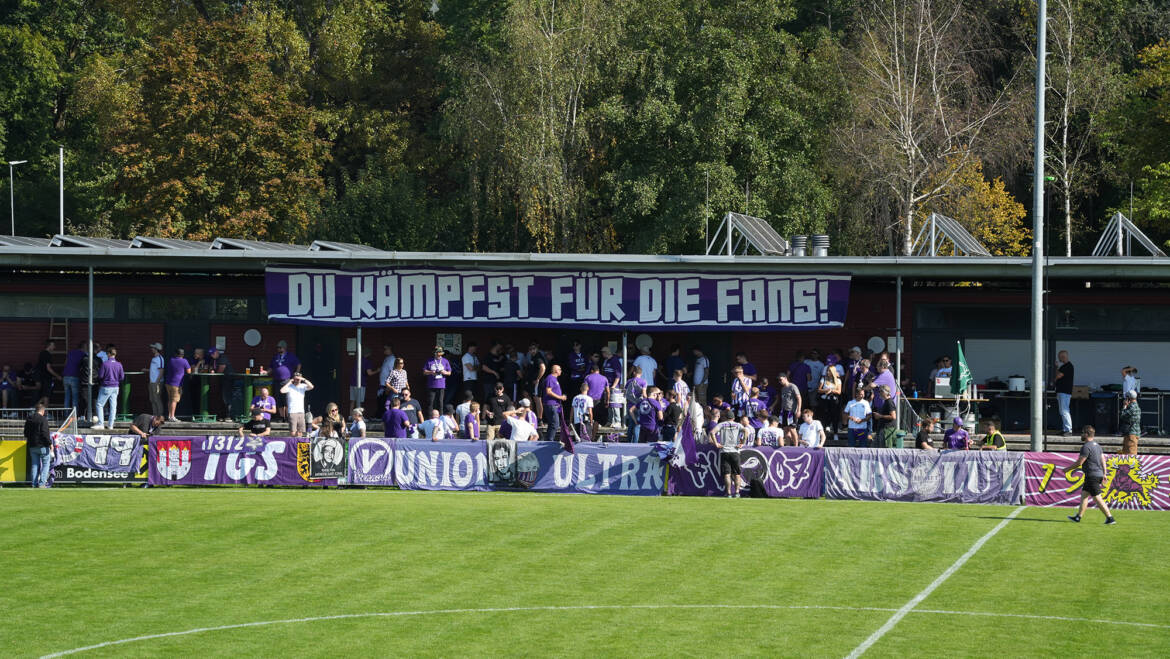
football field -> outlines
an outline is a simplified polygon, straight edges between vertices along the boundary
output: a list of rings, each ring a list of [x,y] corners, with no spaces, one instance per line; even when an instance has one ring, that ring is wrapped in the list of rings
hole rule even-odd
[[[0,490],[3,623],[0,627],[0,652],[7,657],[60,656],[545,656],[1058,657],[1095,655],[1153,657],[1170,656],[1170,514],[1120,511],[1117,526],[1106,527],[1095,510],[1079,525],[1066,521],[1067,510],[970,505],[865,503],[836,501],[334,490],[180,489]]]

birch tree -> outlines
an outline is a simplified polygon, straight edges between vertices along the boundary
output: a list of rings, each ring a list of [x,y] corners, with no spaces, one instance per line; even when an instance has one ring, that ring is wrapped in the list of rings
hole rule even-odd
[[[980,49],[978,23],[958,0],[868,0],[860,7],[852,53],[852,93],[855,104],[854,117],[837,132],[841,142],[874,182],[886,186],[897,201],[902,254],[909,255],[913,246],[915,217],[920,206],[947,190],[955,176],[979,153],[987,124],[1003,111],[1006,85],[993,86],[980,66],[983,55]]]

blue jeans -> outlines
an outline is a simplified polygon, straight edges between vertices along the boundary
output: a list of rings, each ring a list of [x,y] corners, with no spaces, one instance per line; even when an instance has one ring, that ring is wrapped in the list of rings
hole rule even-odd
[[[560,409],[551,405],[546,402],[544,409],[544,415],[547,426],[544,441],[556,441],[558,434],[561,430],[560,425]]]
[[[116,417],[119,387],[113,386],[101,386],[97,399],[97,406],[98,426],[105,426],[105,416],[104,414],[107,401],[109,402],[110,414],[110,421],[109,425],[112,427],[115,421]]]
[[[1056,393],[1062,425],[1062,431],[1067,433],[1072,432],[1072,421],[1070,409],[1071,394],[1063,393]]]
[[[80,378],[77,376],[63,376],[64,392],[64,405],[66,409],[78,407],[81,404],[80,393]]]
[[[28,447],[30,459],[30,479],[33,487],[40,487],[46,484],[50,472],[51,458],[51,449],[48,447]]]

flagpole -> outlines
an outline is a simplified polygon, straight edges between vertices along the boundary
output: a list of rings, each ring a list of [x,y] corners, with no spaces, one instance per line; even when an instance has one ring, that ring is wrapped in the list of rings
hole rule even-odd
[[[1044,393],[1043,330],[1044,216],[1045,102],[1046,31],[1047,13],[1046,0],[1038,0],[1037,37],[1037,63],[1035,83],[1035,112],[1033,204],[1033,254],[1031,292],[1032,313],[1031,334],[1032,361],[1031,406],[1031,451],[1043,451],[1043,399]]]

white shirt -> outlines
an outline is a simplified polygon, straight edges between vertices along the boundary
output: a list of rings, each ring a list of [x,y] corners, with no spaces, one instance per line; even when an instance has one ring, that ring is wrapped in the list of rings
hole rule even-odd
[[[470,414],[470,410],[471,404],[470,402],[460,403],[456,408],[456,418],[460,420],[466,419],[467,415]]]
[[[851,429],[866,429],[868,426],[867,417],[872,412],[872,408],[869,402],[863,398],[862,400],[852,399],[846,404],[844,410],[847,416],[861,418],[862,420],[860,423],[850,420],[847,426]]]
[[[690,396],[690,387],[682,380],[674,381],[673,390],[678,396],[680,403],[685,403]]]
[[[776,447],[781,446],[782,434],[780,428],[766,427],[757,430],[756,437],[761,444]]]
[[[650,384],[653,384],[658,365],[654,358],[647,354],[637,357],[634,361],[634,365],[641,368],[642,378]]]
[[[364,420],[356,420],[349,426],[349,432],[352,437],[359,438],[365,436],[366,424]]]
[[[572,399],[573,423],[582,423],[587,419],[588,410],[592,409],[594,405],[594,400],[586,394],[579,394]]]
[[[515,441],[529,441],[536,432],[535,427],[526,420],[513,416],[507,418],[512,428],[511,439]]]
[[[294,384],[290,382],[287,387],[286,396],[288,411],[291,414],[305,413],[305,392],[309,389],[304,383],[298,384]]]
[[[1131,391],[1137,391],[1137,382],[1136,378],[1132,375],[1126,375],[1123,380],[1122,391],[1123,397],[1126,392]]]
[[[808,447],[813,448],[817,447],[820,443],[820,435],[823,431],[823,427],[820,421],[814,420],[810,423],[802,423],[799,428],[799,432],[801,440],[807,443]]]
[[[706,384],[708,383],[709,360],[705,355],[696,358],[693,377],[693,382],[695,385]]]
[[[152,383],[161,383],[164,370],[164,361],[162,355],[156,355],[151,358],[149,370],[149,381]]]
[[[809,382],[811,387],[820,382],[820,380],[823,376],[826,365],[822,362],[818,360],[806,359],[804,363],[810,367],[810,375]]]
[[[477,381],[479,372],[475,367],[479,366],[479,361],[477,357],[470,353],[465,353],[462,358],[463,370],[463,379],[465,382],[470,381]]]

